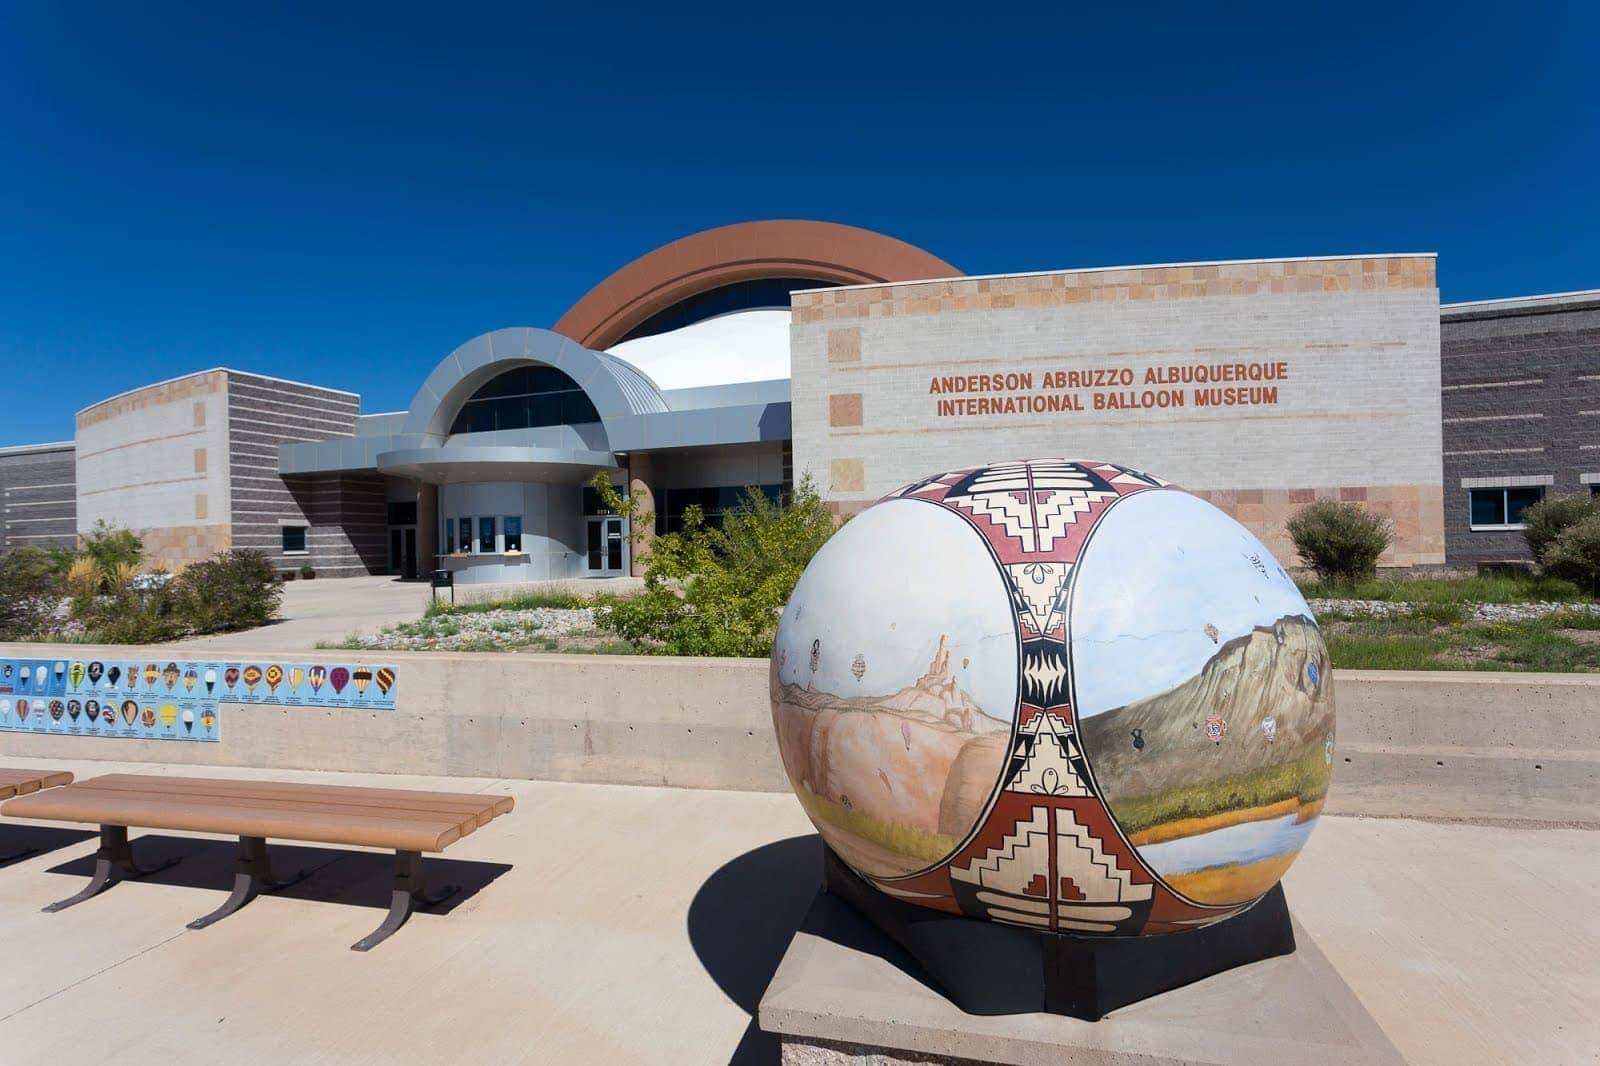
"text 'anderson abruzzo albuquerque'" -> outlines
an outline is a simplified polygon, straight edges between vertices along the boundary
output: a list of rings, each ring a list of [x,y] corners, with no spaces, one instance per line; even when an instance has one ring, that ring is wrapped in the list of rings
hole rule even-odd
[[[1047,371],[1038,377],[1030,370],[935,376],[930,379],[929,393],[937,396],[937,416],[967,416],[1041,414],[1063,412],[1277,405],[1280,384],[1289,378],[1286,361],[1178,364],[1150,367],[1141,372],[1127,367]]]

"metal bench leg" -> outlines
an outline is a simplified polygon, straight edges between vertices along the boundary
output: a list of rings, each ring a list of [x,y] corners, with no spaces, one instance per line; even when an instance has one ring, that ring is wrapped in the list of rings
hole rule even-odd
[[[278,890],[303,880],[310,874],[303,869],[295,876],[281,882],[273,877],[265,839],[258,837],[240,837],[240,853],[231,894],[218,909],[188,924],[188,928],[196,930],[204,928],[230,915],[252,900],[260,893]]]
[[[95,870],[90,883],[85,889],[67,899],[46,906],[43,910],[48,913],[60,911],[94,897],[119,881],[141,878],[169,868],[181,861],[181,857],[173,857],[152,867],[141,867],[133,859],[127,827],[103,825],[101,829],[101,844],[96,854]]]
[[[390,910],[379,928],[352,946],[352,950],[365,952],[392,936],[408,919],[415,905],[426,907],[440,903],[459,893],[459,886],[449,885],[436,894],[429,893],[426,888],[422,854],[414,851],[401,851],[396,854],[397,864],[395,884],[392,892]]]

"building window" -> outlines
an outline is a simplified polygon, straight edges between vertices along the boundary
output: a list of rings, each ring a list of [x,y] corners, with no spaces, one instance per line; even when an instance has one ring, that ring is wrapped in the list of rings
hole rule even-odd
[[[478,518],[478,527],[477,552],[481,554],[492,553],[496,551],[496,519],[492,516],[482,516]]]
[[[413,525],[417,524],[417,504],[413,502],[391,502],[387,504],[387,523],[392,526],[400,526]]]
[[[1470,527],[1476,530],[1511,530],[1523,528],[1523,515],[1527,508],[1540,501],[1544,495],[1544,488],[1540,486],[1528,487],[1470,489]]]
[[[445,554],[454,554],[456,550],[456,521],[453,517],[445,519]]]
[[[280,526],[282,551],[286,554],[307,554],[307,527],[303,526]]]
[[[451,434],[472,433],[566,425],[597,423],[601,420],[592,403],[575,380],[557,368],[545,366],[524,366],[507,371],[491,379],[463,404],[451,426]]]
[[[502,519],[504,540],[504,552],[509,553],[516,552],[520,553],[522,549],[521,527],[522,523],[521,516],[506,516]]]
[[[722,486],[701,488],[665,489],[657,493],[656,529],[657,535],[682,531],[684,514],[692,506],[700,508],[707,526],[721,528],[725,513],[737,508],[746,495],[747,486]],[[784,487],[781,483],[753,486],[757,492],[776,503],[783,499]]]

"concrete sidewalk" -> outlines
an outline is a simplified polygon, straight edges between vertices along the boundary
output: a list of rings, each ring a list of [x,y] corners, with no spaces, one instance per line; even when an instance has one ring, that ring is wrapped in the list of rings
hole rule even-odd
[[[168,1063],[389,1062],[660,1063],[776,1062],[776,1043],[754,1028],[751,1015],[815,888],[816,838],[791,795],[590,785],[67,762],[80,777],[115,771],[184,773],[509,793],[518,809],[431,861],[432,880],[463,883],[465,894],[448,914],[421,914],[369,956],[347,950],[380,919],[392,875],[386,855],[317,847],[274,846],[279,871],[311,867],[315,875],[281,896],[265,896],[211,929],[191,933],[183,925],[221,902],[236,850],[231,842],[163,833],[134,834],[144,859],[182,853],[179,866],[54,916],[38,909],[81,888],[96,841],[84,830],[0,821],[0,852],[28,844],[48,850],[0,870],[0,1060],[9,1065],[163,1061]],[[1592,1062],[1600,1041],[1600,915],[1600,835],[1578,829],[1526,830],[1326,817],[1286,882],[1297,917],[1408,1059],[1421,1063]]]

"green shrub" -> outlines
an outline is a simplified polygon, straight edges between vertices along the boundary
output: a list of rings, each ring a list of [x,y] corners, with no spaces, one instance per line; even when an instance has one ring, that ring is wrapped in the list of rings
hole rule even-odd
[[[1567,579],[1593,592],[1600,593],[1600,512],[1584,518],[1562,530],[1545,547],[1541,565],[1546,571],[1554,576]]]
[[[681,531],[656,537],[643,557],[646,567],[644,592],[626,599],[604,598],[596,613],[596,625],[622,638],[640,651],[674,655],[762,657],[770,654],[779,614],[808,562],[837,528],[810,479],[803,478],[788,501],[772,501],[756,488],[746,488],[736,508],[724,513],[722,529],[710,527],[697,507],[686,510]],[[608,508],[634,519],[635,529],[644,525],[647,516],[635,516],[638,500],[622,498],[603,476],[592,483]]]
[[[1531,506],[1523,514],[1523,535],[1535,559],[1543,565],[1550,546],[1565,530],[1585,519],[1600,516],[1600,502],[1587,494],[1564,494],[1550,496]]]
[[[1324,581],[1351,583],[1373,577],[1379,557],[1392,541],[1392,527],[1389,521],[1352,503],[1329,500],[1318,500],[1306,506],[1289,519],[1287,529],[1302,561]]]
[[[132,568],[136,572],[144,558],[144,548],[141,538],[130,530],[121,529],[107,523],[98,519],[92,531],[79,536],[79,555],[90,560],[101,574],[109,578],[120,567]]]
[[[299,574],[302,579],[310,580],[315,578],[315,571],[313,566],[308,562],[302,564],[299,569]]]
[[[25,546],[0,554],[0,640],[23,640],[40,634],[48,629],[65,593],[65,582],[57,567],[57,561],[48,551]]]
[[[208,559],[192,564],[174,579],[169,588],[189,629],[197,634],[245,629],[265,624],[275,616],[282,591],[264,554],[248,550],[222,551]]]

